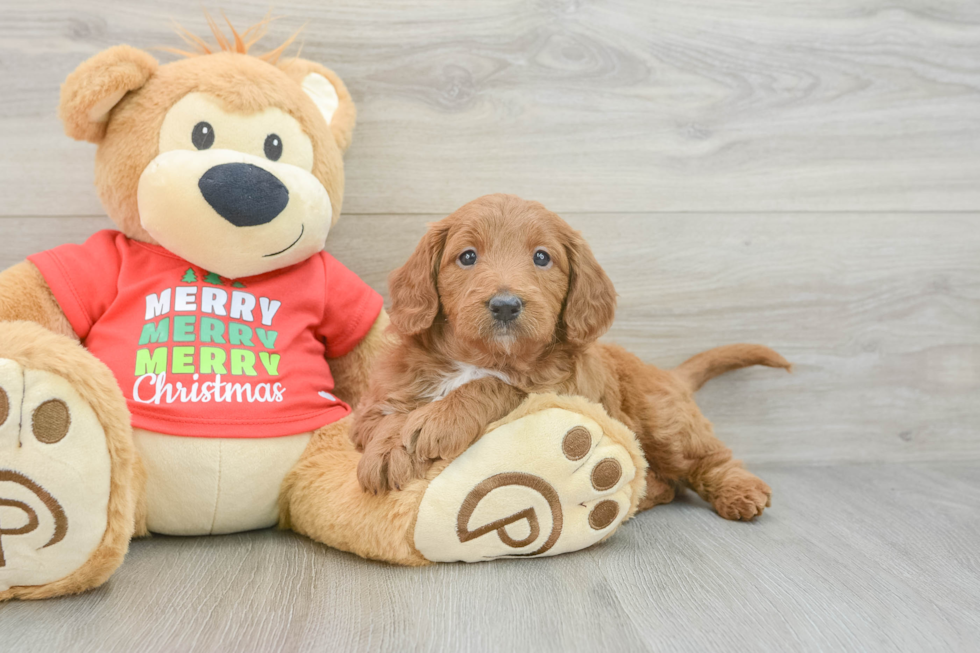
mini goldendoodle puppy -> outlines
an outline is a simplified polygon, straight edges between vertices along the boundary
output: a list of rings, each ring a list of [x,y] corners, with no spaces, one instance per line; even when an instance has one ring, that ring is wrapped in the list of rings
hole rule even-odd
[[[644,509],[673,500],[679,484],[687,484],[727,519],[753,519],[770,504],[771,490],[767,484],[741,467],[694,402],[694,393],[707,380],[726,371],[757,364],[789,369],[789,363],[773,350],[757,345],[729,345],[698,354],[673,370],[659,370],[616,345],[595,342],[612,324],[617,293],[581,235],[540,203],[500,194],[480,197],[431,227],[406,264],[390,275],[391,321],[401,340],[373,373],[371,388],[358,409],[351,437],[364,452],[357,472],[363,488],[374,492],[398,489],[410,479],[422,475],[433,459],[453,459],[480,437],[490,423],[507,415],[532,391],[580,395],[597,402],[636,433],[649,464]]]

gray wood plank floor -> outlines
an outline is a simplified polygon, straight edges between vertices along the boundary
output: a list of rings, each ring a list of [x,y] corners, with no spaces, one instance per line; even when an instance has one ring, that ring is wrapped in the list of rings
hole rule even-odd
[[[980,5],[972,0],[780,0],[666,0],[445,2],[438,0],[291,0],[276,4],[276,12],[289,16],[275,24],[268,41],[275,45],[308,20],[303,54],[337,68],[359,104],[359,126],[348,159],[345,210],[349,213],[447,212],[478,195],[500,191],[533,196],[560,211],[980,210],[980,138]],[[158,2],[106,0],[42,0],[4,3],[0,25],[0,67],[5,89],[0,115],[0,213],[7,215],[101,214],[91,189],[93,149],[65,139],[55,117],[58,85],[81,60],[106,47],[123,42],[142,47],[182,46],[169,22],[174,18],[196,33],[208,33],[198,0]],[[233,21],[246,25],[267,13],[268,0],[242,0],[227,8]]]
[[[744,370],[715,379],[699,393],[699,402],[720,435],[740,457],[752,462],[854,462],[859,461],[980,460],[980,240],[980,214],[778,214],[727,216],[696,214],[573,214],[566,217],[586,236],[620,293],[616,322],[607,339],[622,344],[650,363],[669,367],[710,346],[741,341],[772,345],[796,365],[792,375],[763,368]],[[406,259],[434,215],[350,215],[343,218],[328,239],[328,250],[385,295],[387,273]],[[112,226],[106,218],[0,218],[0,267],[12,264],[29,254],[67,241],[80,242],[97,229]]]
[[[549,559],[408,569],[367,562],[291,534],[268,531],[209,538],[154,538],[133,543],[127,562],[105,587],[85,595],[42,602],[13,603],[0,607],[0,640],[5,651],[294,651],[733,651],[976,651],[980,630],[980,469],[951,462],[895,465],[761,466],[755,469],[774,487],[774,507],[754,524],[725,522],[694,497],[639,515],[608,542],[585,551]]]

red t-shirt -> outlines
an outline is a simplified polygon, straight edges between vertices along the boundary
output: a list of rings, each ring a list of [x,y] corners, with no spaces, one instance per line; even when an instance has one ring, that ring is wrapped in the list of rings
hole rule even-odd
[[[291,267],[239,280],[225,279],[193,265],[161,247],[135,241],[114,230],[99,231],[82,245],[65,245],[28,257],[40,270],[71,325],[88,350],[110,367],[127,399],[134,426],[173,435],[207,437],[276,437],[312,431],[347,415],[351,408],[332,394],[334,384],[326,359],[346,355],[367,334],[382,309],[382,297],[325,251]]]

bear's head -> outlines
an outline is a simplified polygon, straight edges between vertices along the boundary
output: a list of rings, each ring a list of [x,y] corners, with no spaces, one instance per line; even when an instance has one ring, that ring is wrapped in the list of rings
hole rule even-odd
[[[346,87],[334,72],[316,63],[297,58],[279,60],[286,44],[259,57],[248,52],[264,29],[264,23],[227,39],[211,22],[219,47],[214,53],[202,40],[191,37],[199,50],[182,59],[161,66],[149,53],[124,45],[104,50],[79,66],[64,82],[59,112],[68,136],[97,143],[95,182],[102,204],[119,229],[131,238],[160,245],[189,262],[228,278],[248,277],[295,264],[322,250],[329,230],[340,214],[344,183],[342,154],[351,142],[356,110]]]

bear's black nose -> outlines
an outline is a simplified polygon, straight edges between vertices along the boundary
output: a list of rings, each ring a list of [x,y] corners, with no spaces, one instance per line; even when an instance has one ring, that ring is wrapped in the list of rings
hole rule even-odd
[[[288,189],[275,175],[256,165],[245,163],[227,163],[211,167],[200,179],[198,185],[203,196],[217,213],[234,225],[240,227],[261,225],[270,222],[284,210],[289,200]]]
[[[523,305],[521,300],[516,296],[508,294],[502,294],[492,297],[488,303],[488,307],[493,318],[497,321],[503,323],[507,323],[516,319],[522,310]]]

